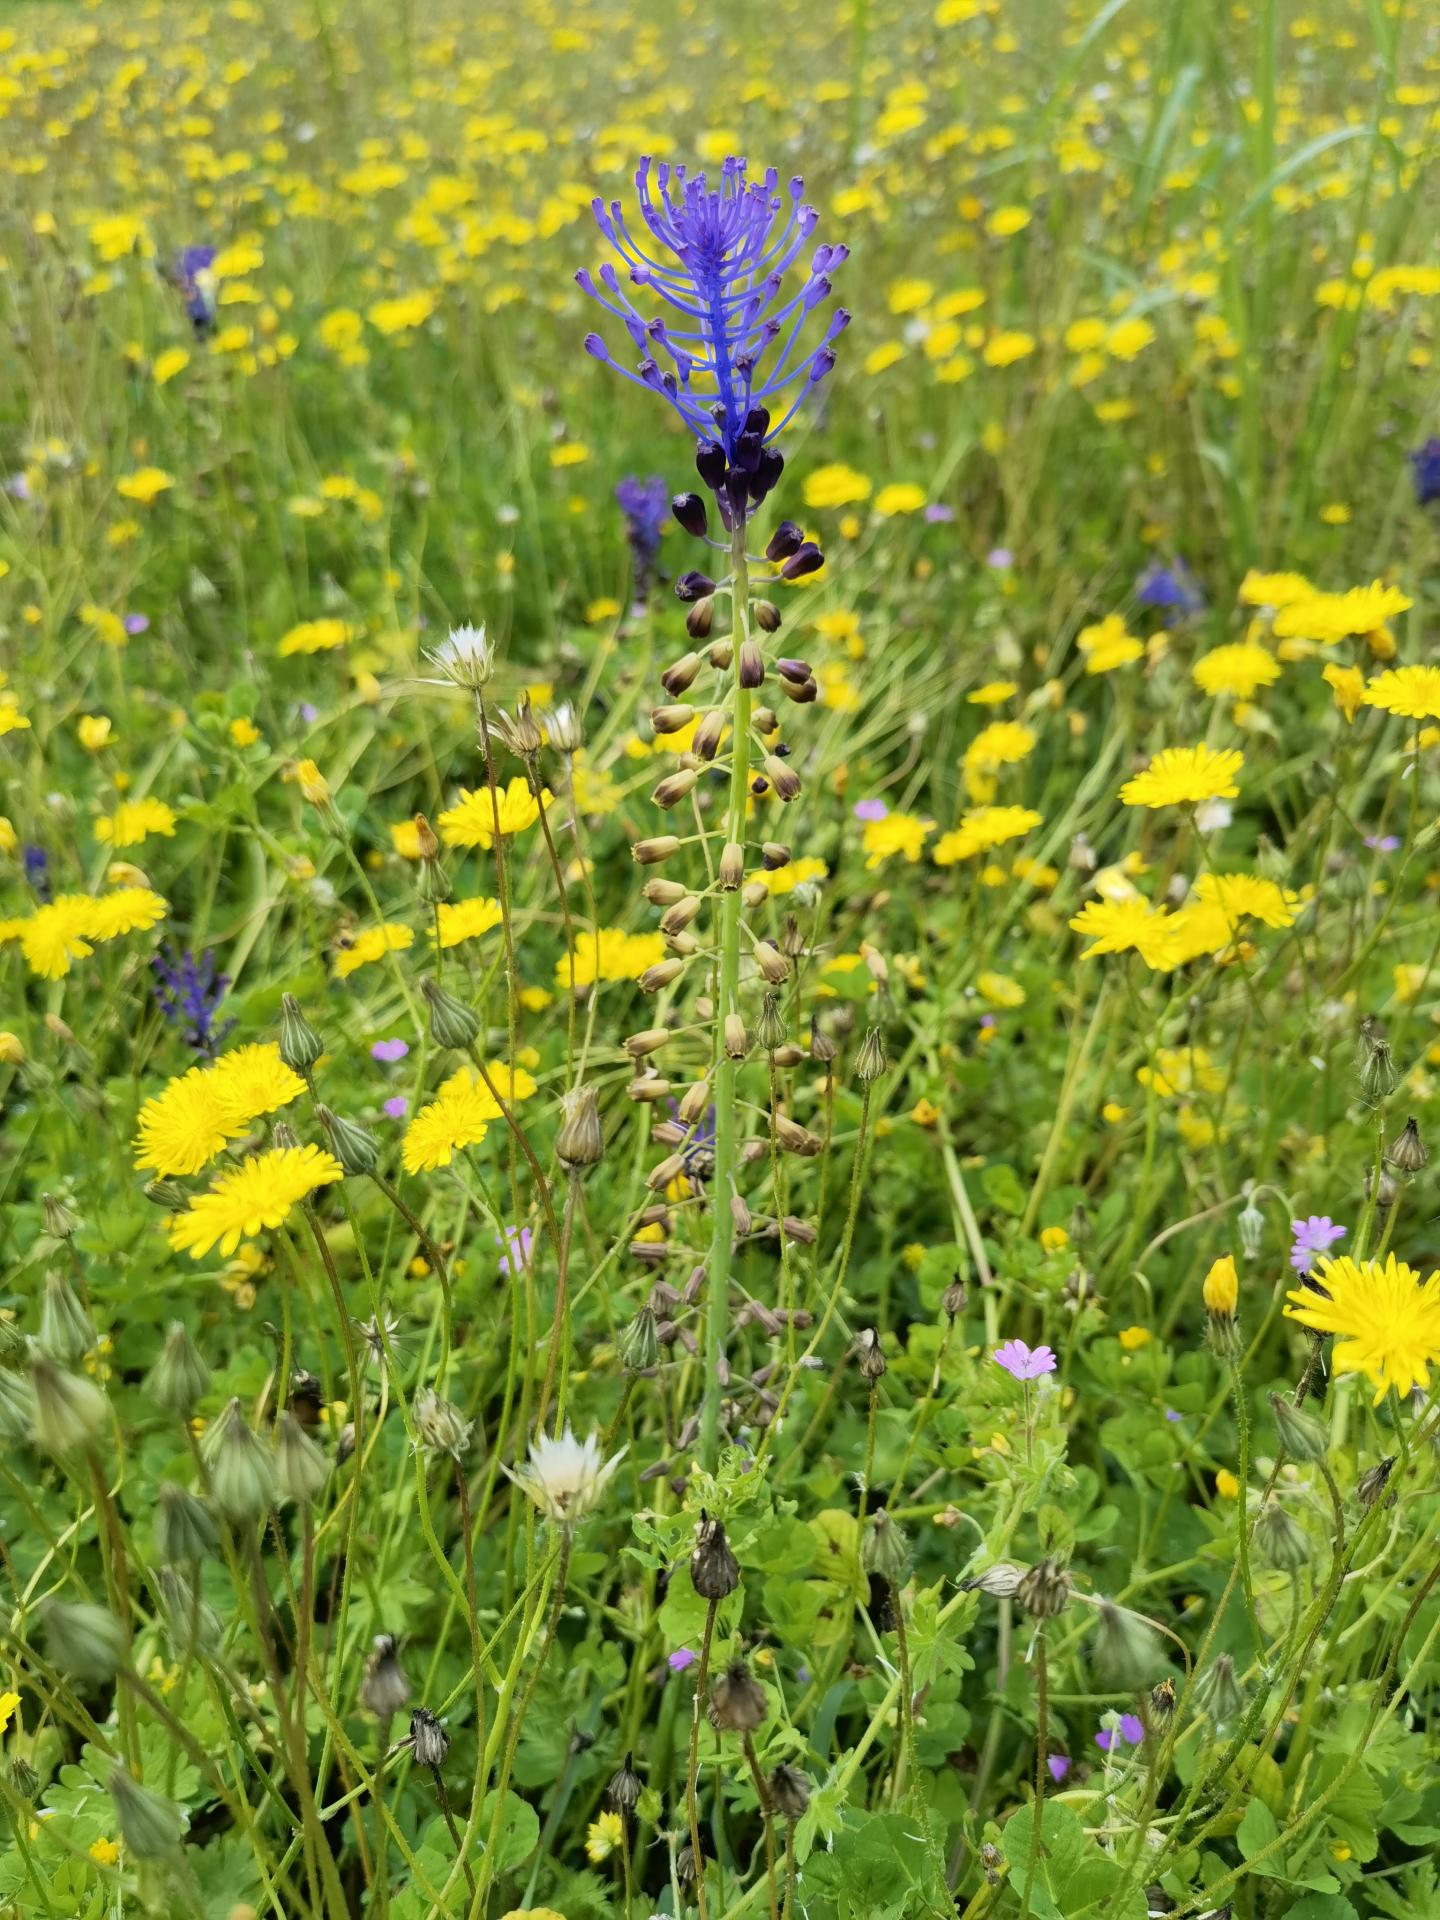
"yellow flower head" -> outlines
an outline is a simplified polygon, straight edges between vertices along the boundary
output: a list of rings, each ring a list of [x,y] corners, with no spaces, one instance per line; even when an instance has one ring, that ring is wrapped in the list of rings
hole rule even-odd
[[[1122,785],[1119,797],[1124,805],[1157,808],[1173,805],[1193,805],[1207,800],[1234,797],[1239,793],[1234,779],[1243,765],[1243,754],[1236,749],[1217,751],[1204,744],[1193,747],[1173,747],[1160,750],[1145,770]]]
[[[401,923],[384,923],[380,926],[362,930],[349,945],[335,957],[334,971],[337,978],[347,978],[361,967],[381,959],[386,953],[406,950],[412,946],[415,938],[413,929]]]
[[[1281,668],[1275,658],[1263,646],[1247,641],[1217,647],[1201,657],[1192,668],[1192,679],[1201,690],[1212,697],[1227,696],[1238,699],[1250,699],[1258,689],[1274,683],[1280,676]]]
[[[1082,629],[1076,639],[1077,648],[1085,658],[1087,676],[1107,674],[1142,657],[1144,650],[1143,642],[1127,632],[1123,618],[1118,614],[1110,614],[1101,621]]]
[[[438,910],[439,936],[441,948],[448,950],[466,941],[480,936],[501,924],[502,916],[498,900],[480,897],[440,903]]]
[[[170,1245],[197,1260],[218,1244],[223,1257],[232,1254],[241,1241],[282,1225],[295,1205],[321,1186],[343,1179],[343,1169],[331,1154],[313,1145],[267,1150],[220,1176],[208,1192],[193,1200],[188,1210],[174,1219],[169,1229]]]
[[[96,820],[94,830],[96,839],[117,849],[141,844],[152,834],[173,838],[176,826],[176,815],[167,804],[151,797],[135,801],[121,803],[111,815]]]
[[[1375,1388],[1376,1405],[1392,1387],[1398,1395],[1430,1388],[1429,1368],[1440,1358],[1440,1272],[1433,1272],[1425,1279],[1390,1252],[1384,1261],[1321,1257],[1317,1275],[1329,1299],[1302,1285],[1287,1294],[1286,1316],[1313,1330],[1336,1336],[1332,1359],[1336,1374],[1363,1373]]]
[[[1233,1318],[1238,1305],[1238,1279],[1233,1256],[1226,1254],[1213,1262],[1202,1283],[1202,1298],[1208,1311],[1219,1318]]]
[[[515,776],[503,790],[497,788],[493,798],[488,787],[473,791],[462,789],[458,803],[439,815],[437,824],[445,844],[456,847],[489,849],[493,843],[498,813],[498,829],[501,837],[510,837],[533,826],[538,819],[542,805],[548,808],[553,798],[548,789],[543,789],[538,802],[524,776]]]
[[[587,1828],[586,1853],[592,1864],[600,1864],[624,1844],[624,1826],[620,1814],[606,1809]]]
[[[1440,667],[1432,665],[1406,665],[1382,673],[1365,687],[1364,700],[1366,705],[1404,717],[1415,719],[1440,719]]]

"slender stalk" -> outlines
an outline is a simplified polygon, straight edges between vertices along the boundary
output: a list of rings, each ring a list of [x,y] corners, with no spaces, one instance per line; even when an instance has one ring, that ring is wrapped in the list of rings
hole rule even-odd
[[[712,1599],[708,1604],[699,1660],[697,1665],[686,1779],[686,1808],[695,1874],[696,1899],[701,1920],[706,1920],[706,1904],[703,1869],[703,1852],[701,1848],[697,1790],[700,1729],[718,1602]]]

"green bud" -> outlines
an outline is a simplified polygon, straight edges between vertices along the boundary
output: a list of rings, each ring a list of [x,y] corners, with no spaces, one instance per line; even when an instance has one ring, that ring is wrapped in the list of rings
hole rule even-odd
[[[1092,1652],[1098,1675],[1107,1686],[1116,1690],[1135,1691],[1150,1685],[1164,1667],[1164,1657],[1159,1638],[1150,1626],[1137,1615],[1105,1599],[1099,1602],[1097,1626]]]
[[[1287,1398],[1272,1392],[1269,1397],[1280,1441],[1286,1453],[1300,1463],[1314,1463],[1324,1458],[1328,1447],[1328,1434],[1324,1423]]]
[[[567,1174],[585,1173],[603,1158],[604,1144],[595,1088],[582,1084],[563,1096],[564,1119],[556,1141],[557,1158]]]
[[[1232,1657],[1222,1653],[1198,1678],[1194,1687],[1194,1697],[1197,1705],[1209,1720],[1217,1733],[1238,1720],[1244,1711],[1244,1697],[1236,1677]]]
[[[862,1568],[868,1573],[875,1573],[898,1586],[910,1558],[909,1540],[901,1527],[891,1520],[885,1509],[880,1508],[867,1521],[861,1549]]]
[[[156,1860],[175,1854],[179,1849],[185,1829],[184,1815],[179,1807],[136,1783],[124,1767],[117,1764],[109,1775],[108,1786],[115,1808],[120,1835],[129,1854],[138,1861]]]
[[[12,1442],[30,1438],[34,1423],[34,1397],[27,1380],[6,1370],[0,1370],[0,1440]]]
[[[148,1182],[142,1190],[145,1198],[166,1212],[177,1213],[185,1211],[189,1203],[189,1194],[181,1183],[171,1178],[158,1178]]]
[[[279,1049],[282,1062],[294,1072],[307,1079],[323,1052],[323,1043],[319,1035],[307,1022],[297,1000],[288,992],[282,996],[281,1027]]]
[[[207,1434],[205,1448],[215,1503],[223,1515],[230,1520],[252,1520],[264,1514],[272,1506],[275,1492],[273,1467],[268,1453],[245,1422],[239,1399],[234,1397]]]
[[[881,1031],[878,1027],[872,1027],[867,1031],[855,1064],[856,1077],[867,1086],[878,1080],[885,1071],[888,1064]]]
[[[293,1414],[287,1409],[280,1416],[276,1426],[276,1448],[275,1471],[277,1483],[282,1496],[306,1504],[322,1490],[329,1477],[329,1464],[322,1450],[305,1431]]]
[[[209,1388],[210,1372],[184,1324],[177,1321],[170,1324],[161,1354],[146,1379],[146,1389],[151,1399],[167,1411],[184,1419],[189,1418]]]
[[[86,1377],[62,1371],[46,1354],[37,1350],[31,1355],[30,1382],[33,1394],[32,1436],[36,1445],[46,1452],[59,1455],[70,1452],[92,1437],[103,1423],[107,1409],[106,1397],[97,1385]]]
[[[172,1656],[177,1660],[193,1656],[197,1652],[211,1652],[218,1648],[222,1637],[221,1625],[217,1614],[201,1597],[193,1580],[178,1568],[167,1566],[158,1569],[156,1576],[165,1617],[165,1629]]]
[[[625,1369],[629,1374],[643,1374],[658,1364],[660,1353],[656,1317],[652,1307],[647,1303],[640,1307],[634,1317],[620,1333],[617,1343],[618,1354]]]
[[[8,1761],[8,1777],[12,1788],[22,1801],[33,1804],[39,1791],[40,1781],[36,1770],[24,1756],[14,1755]]]
[[[466,1052],[475,1042],[481,1028],[475,1012],[443,989],[432,979],[427,977],[421,984],[421,992],[429,1007],[432,1036],[439,1047]]]
[[[209,1511],[200,1499],[176,1483],[164,1482],[158,1487],[155,1517],[155,1536],[159,1558],[165,1563],[195,1564],[218,1550],[218,1535]]]
[[[64,1602],[51,1597],[40,1604],[48,1657],[56,1668],[67,1677],[100,1683],[113,1676],[124,1655],[125,1639],[121,1623],[105,1608],[89,1604]]]
[[[373,1174],[379,1163],[380,1149],[373,1137],[357,1124],[341,1118],[325,1106],[318,1106],[317,1116],[326,1132],[331,1149],[347,1175],[354,1177]]]
[[[1255,1540],[1260,1553],[1272,1566],[1289,1573],[1297,1573],[1314,1558],[1311,1543],[1301,1526],[1273,1499],[1262,1507],[1255,1521]]]
[[[431,1389],[423,1389],[414,1397],[413,1416],[420,1446],[428,1450],[447,1453],[458,1460],[469,1445],[473,1423],[465,1419],[460,1409]]]
[[[452,887],[445,869],[438,859],[429,860],[421,859],[416,877],[416,893],[421,903],[432,908],[449,900],[452,894]]]
[[[73,1366],[95,1345],[96,1333],[87,1313],[65,1276],[53,1270],[45,1277],[38,1342],[43,1351],[61,1365]]]
[[[760,1016],[756,1028],[757,1042],[763,1050],[770,1052],[784,1045],[787,1037],[786,1028],[777,997],[768,993],[763,998]]]
[[[43,1213],[46,1233],[55,1241],[65,1241],[72,1237],[78,1229],[79,1222],[72,1210],[54,1195],[47,1192],[42,1196]]]

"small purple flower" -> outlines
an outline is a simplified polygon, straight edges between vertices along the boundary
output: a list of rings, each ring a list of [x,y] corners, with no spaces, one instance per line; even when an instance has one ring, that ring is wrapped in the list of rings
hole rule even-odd
[[[687,1647],[680,1647],[667,1656],[667,1664],[673,1673],[682,1673],[696,1661],[697,1655]]]
[[[1057,1363],[1055,1355],[1047,1344],[1032,1350],[1023,1340],[1011,1339],[994,1351],[993,1356],[996,1362],[1017,1380],[1024,1382],[1041,1377],[1056,1370]]]
[[[1166,1420],[1171,1423],[1180,1423],[1183,1419],[1183,1415],[1174,1409],[1166,1408],[1165,1413]]]
[[[1144,1725],[1135,1714],[1124,1714],[1119,1718],[1118,1733],[1129,1745],[1138,1746],[1144,1740]],[[1094,1736],[1096,1745],[1106,1752],[1110,1752],[1115,1744],[1115,1732],[1108,1728],[1101,1728]]]
[[[37,899],[42,903],[48,903],[52,897],[48,855],[42,847],[27,843],[22,849],[22,862],[26,881]]]
[[[1141,574],[1134,585],[1138,604],[1160,610],[1166,626],[1173,626],[1182,620],[1204,612],[1206,607],[1205,597],[1182,561],[1178,560],[1169,566],[1155,562]]]
[[[1058,1784],[1064,1780],[1068,1774],[1071,1764],[1069,1757],[1061,1754],[1052,1754],[1047,1759],[1047,1767],[1053,1780]]]
[[[1310,1215],[1306,1219],[1292,1221],[1291,1227],[1294,1243],[1290,1252],[1290,1264],[1295,1271],[1302,1273],[1307,1272],[1316,1256],[1327,1251],[1332,1244],[1346,1236],[1347,1228],[1335,1223],[1327,1216]]]
[[[1432,437],[1410,455],[1414,487],[1417,503],[1423,507],[1440,498],[1440,438]]]
[[[508,1277],[517,1277],[522,1272],[530,1257],[533,1236],[531,1228],[508,1225],[504,1228],[504,1242],[497,1241],[504,1249],[497,1263],[499,1271]]]
[[[1372,850],[1389,853],[1398,849],[1402,843],[1399,836],[1391,834],[1384,835],[1364,835],[1364,843],[1366,847]]]
[[[888,818],[889,806],[880,798],[865,798],[856,802],[852,810],[854,818],[863,822],[875,822]]]
[[[185,248],[175,256],[171,269],[171,281],[184,298],[186,311],[197,336],[203,336],[214,324],[216,307],[214,283],[209,271],[216,257],[214,246],[198,245]]]
[[[385,1112],[390,1118],[398,1120],[404,1118],[408,1110],[408,1099],[403,1095],[396,1095],[389,1098],[383,1103]]]
[[[148,631],[150,626],[149,617],[142,613],[135,612],[124,615],[122,624],[127,635],[135,637]]]
[[[378,1041],[373,1044],[371,1050],[372,1057],[381,1063],[392,1064],[405,1058],[409,1052],[409,1045],[403,1038],[393,1037]]]
[[[299,709],[300,718],[308,725],[313,725],[319,717],[319,708],[309,701],[302,703]]]
[[[615,497],[625,517],[627,537],[631,548],[633,577],[632,600],[637,608],[643,608],[647,601],[670,502],[670,491],[663,476],[653,475],[643,479],[633,476],[624,477],[615,488]]]
[[[986,557],[986,565],[995,570],[1002,571],[1008,571],[1013,565],[1013,555],[1010,550],[1002,547],[996,547],[989,552]]]
[[[943,503],[930,503],[924,510],[924,520],[930,524],[952,524],[956,518],[955,509]]]
[[[198,955],[167,945],[163,955],[157,953],[151,961],[158,980],[153,993],[161,1014],[169,1024],[182,1026],[184,1040],[205,1060],[214,1060],[225,1037],[236,1024],[233,1018],[220,1023],[218,1013],[230,979],[217,971],[213,955],[205,953]]]

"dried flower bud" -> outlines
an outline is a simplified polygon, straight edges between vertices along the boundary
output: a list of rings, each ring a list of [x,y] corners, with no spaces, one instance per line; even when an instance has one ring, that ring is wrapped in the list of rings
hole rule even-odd
[[[1423,1169],[1428,1162],[1429,1155],[1421,1137],[1415,1117],[1409,1117],[1401,1133],[1390,1143],[1385,1153],[1385,1160],[1390,1167],[1402,1174],[1414,1174]]]
[[[879,1508],[867,1521],[861,1545],[861,1562],[864,1572],[879,1574],[893,1585],[899,1585],[909,1561],[910,1543],[902,1528],[892,1520],[884,1508]]]
[[[90,1604],[65,1602],[52,1597],[42,1601],[39,1608],[49,1661],[68,1678],[97,1683],[110,1679],[125,1656],[125,1634],[121,1623],[105,1608]]]
[[[709,1080],[701,1080],[692,1084],[681,1098],[677,1115],[686,1128],[690,1128],[703,1118],[710,1104],[711,1096]]]
[[[136,1783],[122,1765],[116,1764],[109,1773],[107,1785],[115,1810],[118,1829],[126,1851],[135,1860],[140,1862],[164,1859],[178,1852],[185,1829],[185,1817],[180,1807]]]
[[[378,1144],[368,1132],[357,1124],[336,1115],[328,1108],[322,1105],[316,1108],[317,1117],[325,1130],[332,1152],[347,1175],[355,1177],[373,1174],[379,1165],[380,1151]]]
[[[218,1551],[218,1536],[212,1517],[202,1501],[186,1489],[173,1482],[164,1482],[158,1487],[155,1514],[155,1533],[157,1549],[161,1560],[168,1564],[193,1565]]]
[[[799,1820],[805,1812],[810,1801],[811,1787],[808,1777],[793,1766],[782,1763],[770,1775],[768,1786],[772,1806],[781,1817],[792,1822]]]
[[[1363,1184],[1365,1199],[1369,1199],[1374,1189],[1377,1207],[1384,1212],[1394,1206],[1399,1196],[1400,1187],[1396,1177],[1383,1163],[1376,1183],[1374,1166],[1367,1166]]]
[[[603,1157],[604,1143],[596,1091],[592,1085],[581,1085],[566,1093],[563,1100],[564,1120],[556,1141],[557,1159],[568,1174],[582,1174],[598,1164]]]
[[[700,670],[702,663],[700,655],[691,650],[660,674],[661,684],[672,699],[683,695],[694,681]]]
[[[1359,1058],[1359,1075],[1362,1091],[1368,1100],[1377,1104],[1387,1098],[1394,1091],[1400,1080],[1400,1071],[1388,1041],[1378,1026],[1370,1033],[1365,1032],[1370,1022],[1363,1024]]]
[[[288,1409],[281,1413],[276,1425],[275,1478],[281,1496],[306,1505],[321,1492],[329,1478],[330,1468],[323,1451]]]
[[[834,1060],[838,1051],[836,1043],[825,1031],[820,1024],[818,1016],[812,1014],[810,1030],[809,1049],[811,1058],[820,1064],[827,1065]]]
[[[769,1053],[784,1045],[786,1040],[786,1027],[777,997],[767,992],[763,997],[760,1017],[757,1026],[756,1038],[761,1048]]]
[[[658,864],[670,858],[681,846],[679,838],[673,835],[665,835],[638,840],[632,844],[632,857],[638,864],[645,865]]]
[[[421,982],[421,993],[429,1008],[431,1034],[439,1048],[466,1051],[475,1043],[480,1031],[480,1022],[474,1011],[446,991],[433,978],[427,977]]]
[[[1193,1689],[1195,1704],[1218,1732],[1237,1721],[1244,1711],[1244,1697],[1235,1674],[1233,1659],[1228,1653],[1217,1656],[1208,1668],[1198,1676]]]
[[[674,1037],[668,1029],[648,1029],[630,1036],[623,1043],[625,1050],[635,1059],[643,1058],[657,1051]]]
[[[699,895],[682,893],[680,898],[667,908],[660,919],[660,928],[663,933],[674,936],[688,927],[699,914],[703,904]]]
[[[1009,1598],[1017,1595],[1020,1585],[1026,1574],[1026,1569],[1009,1562],[997,1562],[979,1574],[959,1583],[962,1591],[979,1591],[992,1597]]]
[[[624,1760],[611,1776],[605,1791],[605,1796],[610,1808],[624,1816],[631,1814],[639,1803],[642,1791],[642,1782],[632,1767],[632,1755],[627,1753]]]
[[[413,815],[412,823],[415,830],[417,855],[420,862],[429,863],[437,861],[440,856],[440,842],[424,813],[419,811]]]
[[[871,1085],[885,1073],[888,1064],[881,1030],[877,1027],[870,1027],[867,1031],[855,1063],[856,1077],[865,1085]]]
[[[763,632],[772,633],[778,631],[782,623],[781,610],[772,602],[765,599],[757,599],[751,603],[751,613],[757,625]]]
[[[188,1419],[209,1388],[210,1371],[182,1322],[171,1322],[160,1356],[144,1382],[150,1400],[179,1417]]]
[[[359,1697],[364,1708],[382,1722],[387,1722],[406,1706],[411,1696],[410,1682],[399,1661],[397,1640],[391,1635],[383,1632],[374,1637],[360,1686]]]
[[[813,1245],[818,1238],[818,1231],[814,1224],[788,1214],[780,1223],[786,1239],[796,1244]]]
[[[707,651],[707,658],[711,667],[719,672],[728,673],[733,665],[734,650],[732,641],[727,637],[713,642]]]
[[[565,701],[552,708],[545,719],[545,730],[551,746],[564,755],[572,756],[584,748],[584,731],[581,716],[572,702]]]
[[[968,1299],[967,1289],[961,1275],[957,1272],[942,1294],[941,1303],[942,1309],[952,1323],[963,1313]]]
[[[282,995],[279,1051],[283,1064],[306,1079],[323,1053],[323,1043],[319,1035],[306,1019],[295,997],[288,992]]]
[[[737,842],[728,842],[723,849],[717,869],[717,883],[721,891],[733,892],[740,887],[744,877],[744,848]]]
[[[768,1711],[764,1691],[743,1659],[733,1659],[713,1684],[709,1713],[710,1720],[718,1731],[751,1734],[763,1724]]]
[[[692,737],[691,750],[699,759],[708,762],[714,759],[729,725],[729,715],[725,708],[717,707],[708,710],[701,718]]]
[[[42,1207],[45,1233],[53,1240],[63,1242],[72,1238],[78,1229],[79,1221],[73,1210],[53,1194],[46,1192],[42,1195]]]
[[[428,1387],[415,1395],[412,1410],[418,1445],[429,1451],[448,1454],[458,1461],[469,1446],[473,1425],[455,1404]]]
[[[1156,1684],[1150,1691],[1150,1705],[1152,1714],[1157,1722],[1166,1723],[1174,1714],[1176,1703],[1176,1689],[1174,1679],[1167,1676]]]
[[[654,804],[665,810],[672,808],[691,793],[699,776],[695,769],[682,767],[661,779],[652,790],[651,798]]]
[[[412,1754],[417,1764],[437,1772],[444,1763],[451,1742],[440,1720],[428,1709],[419,1706],[411,1713],[409,1738]]]
[[[495,713],[493,723],[503,742],[514,756],[527,762],[533,762],[538,755],[543,744],[543,735],[534,717],[529,693],[522,691],[517,702],[517,713],[513,716],[502,710]]]
[[[1157,1634],[1140,1616],[1103,1598],[1099,1603],[1093,1653],[1097,1673],[1107,1686],[1116,1690],[1134,1691],[1149,1685],[1164,1664],[1164,1654]]]
[[[61,1365],[74,1366],[94,1346],[97,1336],[88,1314],[64,1275],[56,1270],[45,1274],[38,1344],[44,1352]]]
[[[1328,1449],[1328,1432],[1324,1423],[1287,1398],[1272,1392],[1269,1397],[1281,1446],[1288,1456],[1301,1463],[1314,1463],[1324,1458]]]
[[[773,754],[764,756],[762,763],[764,775],[768,779],[780,801],[787,804],[797,799],[803,787],[799,777],[786,761]]]
[[[96,1433],[106,1417],[107,1403],[102,1390],[89,1378],[62,1370],[39,1348],[31,1351],[29,1373],[33,1419],[32,1436],[37,1447],[50,1454],[63,1455],[82,1445]]]
[[[752,946],[752,956],[757,969],[765,981],[772,986],[783,983],[790,974],[790,963],[770,940],[758,940]]]
[[[763,653],[757,642],[748,638],[742,641],[739,657],[738,678],[741,686],[750,690],[758,689],[765,681],[765,666]]]
[[[214,1502],[225,1518],[238,1521],[255,1519],[269,1510],[275,1495],[274,1470],[268,1453],[246,1423],[239,1398],[233,1398],[205,1436],[205,1450]]]
[[[655,735],[662,736],[678,732],[691,724],[696,716],[696,709],[690,705],[681,703],[658,706],[651,709],[650,723]]]
[[[781,1150],[808,1158],[816,1157],[823,1149],[823,1142],[820,1137],[814,1134],[782,1113],[777,1113],[774,1117],[775,1139]]]
[[[1363,1506],[1368,1509],[1385,1494],[1395,1462],[1395,1456],[1386,1456],[1369,1468],[1359,1479],[1356,1490],[1358,1498]]]
[[[1070,1582],[1068,1573],[1058,1562],[1047,1556],[1036,1563],[1022,1576],[1016,1589],[1016,1597],[1021,1607],[1034,1618],[1044,1620],[1055,1617],[1063,1611],[1068,1602]]]
[[[1308,1565],[1313,1557],[1312,1546],[1305,1532],[1277,1501],[1271,1500],[1261,1507],[1255,1521],[1255,1540],[1258,1549],[1268,1563],[1281,1571],[1294,1573]]]
[[[872,1328],[864,1328],[855,1335],[853,1350],[861,1377],[870,1382],[877,1382],[887,1372],[887,1364],[878,1333]]]
[[[644,993],[651,994],[657,993],[674,982],[684,970],[684,961],[677,957],[655,963],[643,972],[637,984]]]
[[[739,1584],[740,1577],[738,1564],[730,1548],[723,1523],[717,1519],[712,1519],[702,1511],[690,1560],[690,1573],[694,1590],[700,1597],[709,1601],[719,1601],[728,1596]]]
[[[732,1014],[726,1016],[723,1025],[723,1040],[725,1052],[728,1058],[736,1061],[743,1060],[749,1049],[750,1044],[743,1019],[739,1014]]]
[[[674,582],[674,591],[678,599],[685,603],[695,602],[715,592],[715,582],[698,570],[691,569],[681,574]]]

